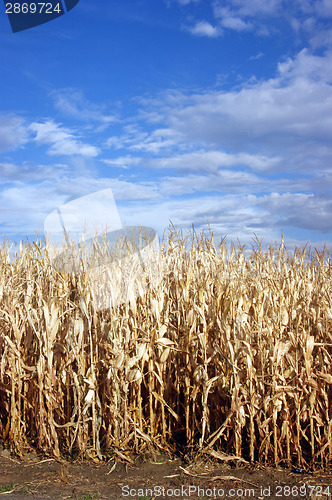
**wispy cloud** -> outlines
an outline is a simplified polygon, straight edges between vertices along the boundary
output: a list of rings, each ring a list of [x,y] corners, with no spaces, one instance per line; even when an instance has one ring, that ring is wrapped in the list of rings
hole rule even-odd
[[[157,129],[151,132],[152,133],[142,131],[142,129],[138,127],[129,126],[125,128],[127,134],[120,136],[110,137],[107,141],[107,145],[116,149],[120,149],[126,146],[128,150],[146,152],[154,154],[158,154],[162,151],[169,150],[181,143],[181,134],[168,128]]]
[[[182,154],[173,149],[173,153],[166,156],[150,157],[129,156],[101,160],[107,164],[117,166],[130,165],[138,165],[156,169],[173,169],[178,173],[204,171],[205,175],[209,173],[212,174],[217,172],[221,169],[226,169],[230,167],[234,167],[249,168],[255,171],[260,172],[275,170],[280,164],[282,158],[276,157],[269,157],[257,154],[257,155],[245,153],[234,154],[216,150],[207,150],[202,149]],[[178,150],[181,149],[182,144],[179,144]]]
[[[257,60],[262,58],[262,56],[263,58],[265,54],[263,52],[259,52],[259,53],[255,55],[250,57],[249,60]]]
[[[216,17],[222,17],[223,15],[225,5],[229,11],[233,11],[237,15],[241,17],[249,17],[253,18],[258,15],[271,16],[278,14],[282,11],[282,6],[285,0],[252,0],[250,3],[245,0],[226,0],[226,2],[222,2],[218,0],[213,3],[214,10]]]
[[[49,178],[55,175],[59,177],[69,171],[68,166],[61,164],[57,164],[53,166],[47,165],[37,165],[33,162],[24,162],[21,164],[6,162],[0,162],[0,182],[4,183],[7,182],[33,182],[40,181],[46,178]]]
[[[330,18],[332,17],[332,4],[330,0],[320,0],[316,2],[315,3],[314,8],[316,9],[317,13],[323,17]]]
[[[50,144],[51,146],[48,151],[48,154],[53,155],[78,155],[90,157],[94,157],[98,155],[99,151],[97,147],[81,142],[70,129],[64,127],[60,124],[55,123],[53,120],[48,120],[44,122],[34,122],[29,127],[31,131],[37,133],[34,139],[39,145]]]
[[[25,145],[29,140],[30,133],[27,125],[25,120],[21,117],[17,116],[13,114],[8,115],[4,114],[0,114],[0,153],[12,151]]]
[[[224,30],[228,30],[240,32],[251,31],[260,36],[267,36],[276,31],[275,20],[286,21],[296,34],[303,33],[308,36],[313,46],[331,46],[330,27],[326,24],[332,16],[332,8],[330,0],[320,0],[312,3],[307,0],[295,0],[291,3],[285,0],[253,0],[249,2],[245,0],[207,0],[205,5],[209,5],[212,13],[212,19],[205,21],[198,20],[189,31],[195,35],[215,37],[221,34]],[[181,5],[186,5],[191,2],[184,0]]]
[[[79,120],[91,122],[99,122],[106,125],[115,121],[116,121],[116,117],[112,114],[105,113],[105,106],[93,104],[86,98],[81,90],[69,88],[62,88],[51,92],[51,96],[54,100],[54,105],[60,112],[69,117]]]
[[[267,79],[253,80],[229,90],[165,91],[137,101],[141,109],[121,128],[118,121],[118,131],[108,138],[105,130],[96,147],[87,128],[65,126],[53,119],[37,120],[28,125],[27,121],[12,115],[1,124],[5,127],[0,144],[12,149],[32,141],[46,151],[51,162],[55,155],[64,156],[68,163],[40,164],[14,161],[8,158],[0,163],[0,207],[5,232],[14,233],[24,226],[27,233],[40,229],[47,214],[70,197],[78,197],[106,187],[112,188],[123,222],[151,225],[159,230],[166,227],[170,219],[181,228],[193,224],[200,230],[211,223],[216,234],[249,241],[253,232],[268,239],[279,239],[281,229],[302,230],[311,234],[328,234],[332,229],[332,204],[329,199],[332,187],[332,50],[318,55],[304,48],[295,57],[280,60],[273,76]],[[97,107],[90,103],[88,124],[103,123]],[[95,163],[100,167],[99,172],[83,171],[80,161]],[[83,111],[77,104],[67,115],[78,120]],[[16,139],[11,143],[7,138],[10,128]]]
[[[188,4],[198,2],[201,0],[172,0],[180,4],[181,5],[190,5]],[[165,0],[168,2],[169,4],[169,0]]]

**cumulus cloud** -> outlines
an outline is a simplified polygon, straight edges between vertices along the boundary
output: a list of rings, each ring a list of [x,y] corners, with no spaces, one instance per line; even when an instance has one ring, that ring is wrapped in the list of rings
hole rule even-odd
[[[36,134],[34,139],[39,145],[48,144],[52,144],[48,151],[48,154],[53,155],[78,155],[90,157],[94,157],[98,155],[99,151],[96,147],[79,141],[75,135],[70,129],[63,127],[52,120],[48,120],[44,122],[34,122],[29,126],[30,130]]]
[[[236,31],[247,31],[253,29],[253,24],[249,22],[245,22],[242,18],[237,15],[228,8],[219,6],[215,11],[216,15],[220,22],[220,24],[223,28],[227,28],[232,29]]]
[[[170,131],[170,136],[181,137],[182,142],[201,144],[212,149],[228,148],[238,152],[245,151],[252,153],[258,152],[269,157],[280,156],[285,157],[291,152],[296,153],[296,149],[301,147],[308,151],[310,156],[321,156],[322,148],[326,148],[327,158],[331,153],[330,146],[332,138],[332,91],[331,82],[332,53],[327,53],[323,56],[315,56],[304,50],[294,58],[279,65],[278,72],[275,78],[251,83],[239,89],[228,91],[207,91],[194,94],[168,93],[157,103],[152,101],[153,109],[158,106],[164,130],[166,124]]]
[[[77,197],[112,186],[122,221],[128,224],[147,224],[159,230],[165,228],[170,220],[180,227],[195,225],[198,230],[211,223],[216,234],[243,241],[251,239],[253,232],[266,239],[279,239],[281,228],[300,229],[319,236],[332,232],[332,204],[330,200],[332,181],[332,52],[316,55],[307,49],[300,51],[295,57],[281,60],[272,79],[252,80],[241,86],[228,90],[204,90],[193,92],[168,91],[140,101],[141,109],[130,125],[123,126],[122,133],[104,139],[102,175],[84,173],[79,165],[74,173],[67,165],[56,164],[49,166],[15,162],[8,158],[0,164],[0,178],[3,184],[0,193],[0,209],[6,221],[5,225],[11,232],[25,225],[26,231],[34,232],[38,225],[42,228],[45,216],[57,206]],[[23,134],[20,145],[33,136],[36,144],[47,147],[49,155],[78,155],[77,161],[93,162],[100,149],[87,143],[77,128],[70,128],[51,120],[39,120],[28,126],[24,121],[12,123],[22,126]],[[81,111],[78,105],[67,113],[72,117]],[[125,169],[116,180],[113,171],[119,168]],[[91,120],[99,121],[92,112]]]
[[[213,38],[219,36],[222,32],[219,28],[214,26],[208,22],[204,21],[199,21],[193,26],[188,28],[189,31],[193,34],[199,36],[205,36]]]
[[[256,205],[267,209],[272,215],[274,219],[273,226],[294,227],[326,233],[332,230],[332,203],[331,199],[323,194],[305,193],[273,193],[264,196],[260,199],[256,199]]]
[[[110,166],[125,166],[135,172],[144,167],[154,172],[154,178],[162,198],[154,207],[159,212],[167,207],[162,199],[166,199],[169,216],[181,226],[193,222],[200,228],[209,221],[218,232],[244,238],[254,233],[278,239],[282,228],[301,229],[312,237],[315,232],[327,234],[332,230],[332,204],[329,200],[332,186],[332,52],[317,56],[307,49],[299,52],[295,57],[281,61],[277,67],[275,76],[267,80],[253,81],[228,91],[203,91],[194,93],[173,91],[142,101],[144,111],[145,125],[155,130],[146,131],[137,125],[127,128],[124,142],[117,144],[118,150],[124,149],[127,153],[103,161]],[[155,146],[160,138],[171,143],[165,148]],[[110,141],[109,147],[117,151]]]

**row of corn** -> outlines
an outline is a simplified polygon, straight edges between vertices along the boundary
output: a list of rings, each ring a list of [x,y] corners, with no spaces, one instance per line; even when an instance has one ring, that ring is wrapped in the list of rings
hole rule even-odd
[[[128,290],[128,300],[102,310],[97,309],[86,273],[63,273],[53,267],[50,256],[39,240],[21,245],[19,256],[11,261],[5,243],[0,252],[0,439],[8,442],[18,455],[32,447],[54,457],[78,456],[102,459],[114,453],[125,459],[128,452],[141,453],[157,449],[169,452],[206,453],[254,462],[307,466],[329,466],[332,455],[332,278],[329,252],[299,248],[289,252],[283,243],[265,248],[255,240],[250,251],[240,246],[228,246],[224,240],[215,246],[213,235],[191,233],[186,237],[171,226],[166,247],[162,245],[157,261],[163,278],[143,294],[135,295]],[[142,287],[147,283],[144,271],[141,275]]]

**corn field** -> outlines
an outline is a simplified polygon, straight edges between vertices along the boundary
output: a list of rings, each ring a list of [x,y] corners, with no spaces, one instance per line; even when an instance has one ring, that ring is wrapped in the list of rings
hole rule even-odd
[[[227,246],[224,239],[216,246],[212,235],[193,233],[186,237],[172,226],[169,230],[168,246],[161,245],[159,261],[162,277],[158,285],[140,296],[128,295],[127,301],[104,310],[96,310],[86,273],[62,273],[53,268],[51,257],[38,238],[33,244],[21,243],[19,255],[11,261],[5,243],[0,251],[0,439],[10,444],[12,450],[19,455],[32,448],[53,457],[75,457],[102,460],[113,454],[130,461],[129,453],[144,453],[152,450],[187,453],[191,456],[202,453],[252,462],[317,467],[329,467],[332,456],[332,276],[329,252],[299,248],[289,253],[284,243],[264,249],[259,241],[255,240],[249,253],[239,246]]]

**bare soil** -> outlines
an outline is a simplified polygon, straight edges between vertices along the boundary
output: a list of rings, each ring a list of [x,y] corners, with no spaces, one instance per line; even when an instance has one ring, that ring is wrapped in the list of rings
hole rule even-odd
[[[178,458],[172,459],[164,454],[153,458],[146,456],[133,458],[133,464],[125,463],[116,457],[105,463],[57,461],[53,459],[39,457],[33,453],[29,453],[22,460],[12,456],[6,449],[0,456],[0,498],[13,500],[70,499],[80,500],[105,499],[117,500],[126,498],[138,500],[186,498],[197,499],[240,499],[248,498],[280,500],[298,498],[327,500],[332,498],[332,471],[298,471],[294,468],[268,468],[232,462],[214,462],[208,457],[189,463]]]

